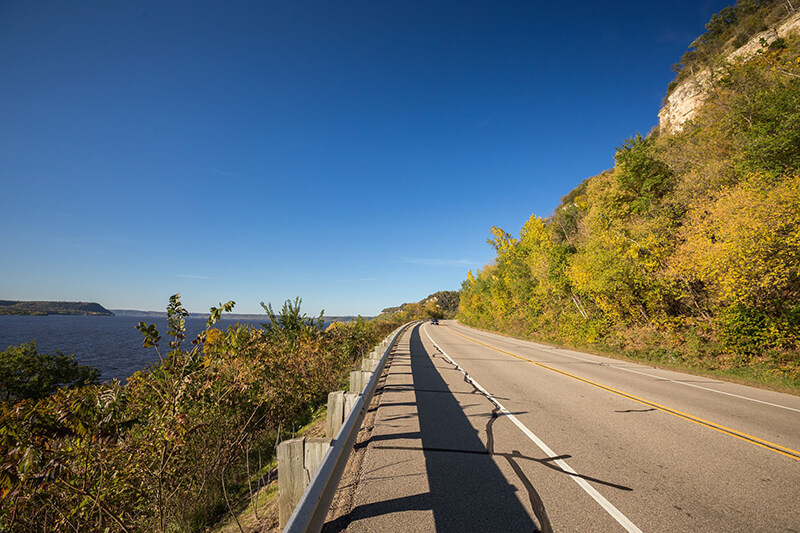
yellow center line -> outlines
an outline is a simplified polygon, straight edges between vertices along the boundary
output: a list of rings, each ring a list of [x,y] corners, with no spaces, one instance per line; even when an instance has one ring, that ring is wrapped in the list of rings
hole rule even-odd
[[[498,348],[458,333],[448,326],[443,326],[450,332],[471,342],[504,354],[530,363],[542,368],[610,392],[664,412],[750,443],[800,461],[800,452],[771,442],[680,411],[613,388],[542,363],[508,351]]]

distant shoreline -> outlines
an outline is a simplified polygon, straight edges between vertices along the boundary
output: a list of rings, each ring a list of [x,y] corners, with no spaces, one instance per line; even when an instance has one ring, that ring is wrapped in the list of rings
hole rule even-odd
[[[65,315],[103,316],[166,318],[166,311],[149,311],[129,309],[107,309],[98,303],[94,302],[35,301],[0,300],[0,316],[42,316]],[[267,314],[246,314],[226,313],[221,316],[223,320],[269,321]],[[327,323],[334,322],[347,322],[358,319],[359,315],[343,315],[339,316],[322,316],[323,320]],[[194,317],[202,317],[207,316],[209,312],[191,312],[189,316]],[[363,319],[370,319],[374,317],[364,316]]]
[[[73,315],[100,316],[114,316],[114,313],[95,302],[39,301],[26,301],[0,300],[0,315],[23,316]]]
[[[167,311],[142,311],[138,309],[107,309],[98,303],[94,302],[25,301],[17,300],[0,300],[0,316],[37,316],[68,315],[99,316],[121,316],[155,318],[167,318]],[[265,314],[252,314],[226,313],[222,315],[222,320],[245,320],[269,322],[269,317]],[[342,315],[338,316],[323,316],[322,318],[326,323],[335,322],[349,322],[357,319],[358,315]],[[201,313],[188,313],[193,318],[208,316],[208,311]],[[364,319],[369,319],[374,317],[365,316]]]
[[[115,316],[147,317],[154,318],[166,318],[166,311],[148,311],[124,309],[111,309]],[[223,320],[242,320],[261,321],[268,322],[270,318],[265,314],[247,314],[225,313],[221,316]],[[325,322],[346,322],[354,320],[360,317],[357,315],[345,315],[341,316],[324,316],[322,317]],[[200,313],[190,312],[190,317],[198,317],[207,316],[209,312],[204,312]],[[374,317],[362,316],[363,319],[370,319]]]

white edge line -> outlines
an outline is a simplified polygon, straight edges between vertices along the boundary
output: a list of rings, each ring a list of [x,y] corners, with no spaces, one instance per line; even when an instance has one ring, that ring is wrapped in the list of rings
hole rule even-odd
[[[686,386],[697,388],[733,397],[763,404],[770,406],[792,411],[800,412],[800,409],[790,407],[752,398],[710,388],[695,384],[683,382],[655,375],[650,374],[636,370],[622,367],[613,367],[621,370],[638,374],[658,379],[667,381]]]
[[[696,388],[741,399],[796,412],[800,412],[800,409],[790,407],[748,397],[695,384],[684,382],[631,369],[609,364],[608,367],[654,378],[660,380],[668,381],[677,384]],[[565,353],[566,350],[559,351],[539,345],[536,343],[532,343],[531,349],[542,351],[594,364],[601,364],[596,361]],[[518,339],[509,339],[496,334],[484,333],[505,340],[518,340],[522,342],[531,342]],[[723,384],[726,382],[719,382]]]
[[[564,471],[570,474],[571,478],[605,510],[612,517],[630,533],[643,533],[640,529],[584,479],[570,466],[563,459],[555,459],[554,462]],[[549,457],[557,457],[557,454],[501,404],[498,400],[491,395],[451,358],[430,336],[424,324],[423,329],[427,337],[440,352],[484,395],[497,406],[500,412],[511,420],[517,427]]]

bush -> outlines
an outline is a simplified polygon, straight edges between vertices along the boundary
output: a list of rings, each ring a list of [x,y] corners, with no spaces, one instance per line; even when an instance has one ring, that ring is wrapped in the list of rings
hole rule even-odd
[[[54,393],[60,388],[74,388],[96,383],[100,375],[100,371],[90,366],[78,364],[74,359],[74,355],[67,355],[57,351],[56,356],[38,353],[35,341],[15,346],[11,346],[0,353],[0,402],[15,402],[25,399],[40,399]]]
[[[762,310],[745,305],[737,304],[724,309],[716,319],[723,345],[727,349],[736,354],[750,357],[763,355],[768,350],[784,348],[793,348],[797,342],[796,335],[798,324],[769,314]]]
[[[133,375],[126,385],[111,383],[63,390],[37,401],[3,402],[0,420],[0,531],[78,530],[83,531],[179,531],[204,529],[231,508],[230,495],[247,491],[251,479],[258,484],[267,471],[259,469],[262,456],[270,457],[277,435],[305,416],[338,386],[356,358],[374,346],[395,323],[358,321],[334,326],[327,331],[308,324],[299,312],[299,299],[284,306],[283,319],[272,315],[269,329],[233,326],[224,331],[212,327],[222,313],[233,308],[233,301],[212,309],[207,328],[186,348],[184,324],[188,314],[175,294],[168,305],[168,352],[151,368]],[[139,324],[147,345],[158,349],[161,338],[154,325]]]

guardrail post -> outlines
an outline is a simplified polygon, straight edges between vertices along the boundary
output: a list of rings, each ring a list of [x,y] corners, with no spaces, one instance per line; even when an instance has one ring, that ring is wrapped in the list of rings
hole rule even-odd
[[[362,392],[366,384],[369,380],[371,376],[371,372],[359,370],[350,372],[350,391],[359,393]]]
[[[326,425],[326,436],[331,438],[335,437],[342,425],[347,411],[345,410],[344,399],[344,391],[335,391],[328,394],[328,401]]]
[[[279,519],[281,528],[285,525],[305,490],[304,453],[303,439],[292,439],[279,443],[277,450],[279,498]]]
[[[308,484],[321,463],[331,443],[331,439],[318,437],[316,438],[306,438],[304,445],[304,474],[305,472],[303,490]]]
[[[321,463],[330,446],[331,438],[299,438],[285,441],[280,443],[277,450],[278,468],[279,502],[279,519],[281,528],[285,525]]]
[[[374,371],[378,364],[379,360],[375,359],[366,358],[362,360],[361,370],[364,371],[370,372]]]
[[[350,371],[350,391],[357,392],[361,390],[361,375],[360,371]]]
[[[288,465],[299,462],[295,460],[298,450],[282,449],[283,443],[279,445],[278,456],[279,461],[280,517],[281,527],[292,533],[303,533],[321,530],[339,481],[345,468],[348,456],[356,439],[363,419],[378,383],[379,377],[376,372],[354,371],[351,375],[351,392],[342,394],[344,407],[344,419],[341,427],[336,433],[337,439],[325,450],[306,450],[301,442],[299,454],[308,464],[294,469],[299,472],[303,484],[308,483],[294,509],[284,503],[284,494],[290,490],[283,487],[289,482],[280,479],[283,472],[292,476]],[[375,358],[380,359],[386,352],[385,348],[392,345],[402,330],[418,322],[410,322],[396,330],[374,350]],[[328,399],[334,402],[340,393],[331,393]],[[288,507],[289,519],[285,519],[284,507]],[[328,442],[326,438],[321,445],[324,449]],[[305,444],[313,446],[310,442],[316,439],[308,439]],[[315,463],[321,458],[323,462],[317,467]]]
[[[351,392],[344,394],[344,413],[345,419],[349,415],[358,399],[359,395],[360,394]]]

